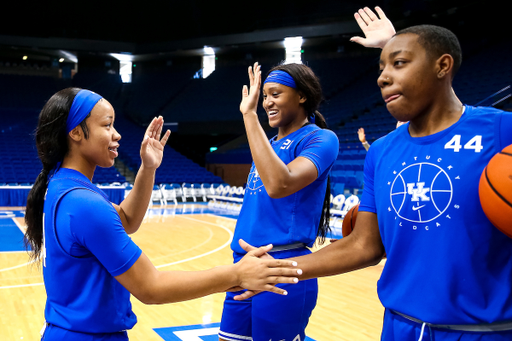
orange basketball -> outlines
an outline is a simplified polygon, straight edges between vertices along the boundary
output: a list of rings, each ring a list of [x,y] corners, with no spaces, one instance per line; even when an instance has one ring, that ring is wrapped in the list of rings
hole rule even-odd
[[[353,231],[355,224],[358,211],[359,204],[350,209],[346,214],[343,220],[342,225],[342,232],[343,238],[347,236]]]
[[[489,162],[482,173],[479,184],[479,194],[481,205],[485,214],[492,224],[509,237],[512,238],[512,145],[505,148],[499,153],[494,156]]]

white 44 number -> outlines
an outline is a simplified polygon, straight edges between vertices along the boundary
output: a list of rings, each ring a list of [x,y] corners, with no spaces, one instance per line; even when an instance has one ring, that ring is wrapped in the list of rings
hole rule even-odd
[[[482,137],[481,135],[477,135],[472,138],[465,144],[464,143],[463,149],[466,149],[473,150],[478,153],[483,149],[482,143]],[[454,152],[459,152],[462,147],[461,142],[461,135],[454,135],[452,139],[448,142],[445,144],[444,148],[447,149],[453,149]]]

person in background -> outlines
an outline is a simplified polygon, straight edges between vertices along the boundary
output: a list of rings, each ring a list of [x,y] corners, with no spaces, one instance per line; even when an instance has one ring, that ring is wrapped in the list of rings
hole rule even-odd
[[[357,132],[358,136],[358,137],[364,148],[365,148],[367,152],[370,146],[370,145],[366,139],[364,128],[360,127]]]

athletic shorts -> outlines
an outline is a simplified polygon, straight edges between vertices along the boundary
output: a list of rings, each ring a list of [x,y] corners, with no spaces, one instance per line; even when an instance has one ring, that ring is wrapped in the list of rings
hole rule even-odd
[[[301,281],[296,284],[278,284],[289,293],[285,296],[267,292],[262,292],[249,299],[242,301],[236,301],[232,298],[243,291],[227,293],[220,327],[219,338],[230,341],[267,341],[271,340],[280,341],[305,341],[305,330],[312,312],[316,304],[318,291],[318,284],[316,279]],[[281,259],[295,257],[311,253],[307,248],[296,249],[271,253],[274,258]],[[235,262],[238,262],[242,255],[234,254]]]
[[[60,341],[64,340],[83,341],[128,341],[128,336],[126,331],[114,333],[83,333],[67,330],[51,324],[48,324],[42,336],[41,341]]]
[[[384,322],[381,341],[416,341],[421,339],[421,341],[507,341],[512,340],[512,331],[490,332],[476,332],[458,331],[436,328],[425,326],[423,332],[423,337],[421,338],[422,324],[409,320],[386,309],[384,317]]]

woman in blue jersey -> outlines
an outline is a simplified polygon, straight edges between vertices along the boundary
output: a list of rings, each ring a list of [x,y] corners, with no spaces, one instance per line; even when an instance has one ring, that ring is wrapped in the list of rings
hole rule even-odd
[[[181,301],[223,291],[235,286],[260,288],[280,293],[285,292],[268,283],[293,283],[296,279],[284,276],[297,276],[297,270],[280,267],[291,265],[290,261],[269,262],[258,258],[269,246],[243,259],[238,266],[221,266],[207,271],[189,272],[159,272],[152,264],[149,259],[128,235],[139,228],[149,203],[156,170],[161,162],[169,131],[160,138],[163,122],[161,117],[153,119],[146,132],[140,151],[142,163],[129,196],[119,206],[110,203],[104,193],[91,183],[96,167],[112,167],[118,154],[120,136],[114,127],[115,113],[110,103],[97,94],[87,90],[69,88],[60,91],[50,98],[40,113],[36,136],[36,144],[43,167],[29,195],[26,209],[27,239],[33,251],[32,257],[42,260],[44,280],[47,297],[45,312],[46,326],[43,340],[127,340],[126,330],[132,328],[137,320],[131,309],[130,293],[146,304],[154,304]]]
[[[377,81],[388,110],[396,120],[408,122],[372,144],[365,159],[365,186],[354,230],[350,235],[312,254],[296,258],[304,274],[301,278],[312,278],[342,273],[377,264],[386,253],[387,260],[377,287],[380,300],[385,308],[382,341],[442,340],[447,341],[497,341],[512,340],[512,239],[493,226],[482,210],[478,189],[479,180],[483,170],[493,156],[512,143],[512,114],[495,108],[463,105],[452,88],[452,81],[461,64],[461,50],[457,37],[447,29],[429,25],[420,25],[407,28],[384,40],[379,64],[381,73]],[[382,23],[383,13],[378,17],[371,12],[364,13],[363,26]]]
[[[237,242],[240,238],[256,245],[273,244],[275,248],[271,254],[276,258],[284,258],[308,254],[317,237],[325,238],[328,229],[330,196],[328,174],[338,154],[339,144],[336,134],[326,128],[325,120],[317,110],[322,99],[321,87],[318,79],[309,67],[301,64],[280,65],[271,69],[263,85],[263,107],[267,114],[270,126],[278,129],[278,134],[269,141],[258,119],[257,110],[261,84],[261,67],[256,63],[253,68],[249,68],[250,89],[244,86],[240,106],[254,163],[249,174],[242,208],[238,218],[232,245],[235,263],[246,253]],[[219,335],[222,340],[304,340],[305,328],[316,302],[318,286],[315,280],[301,282],[300,287],[286,287],[287,297],[272,297],[263,293],[243,302],[235,301],[234,296],[241,293],[227,293]]]

